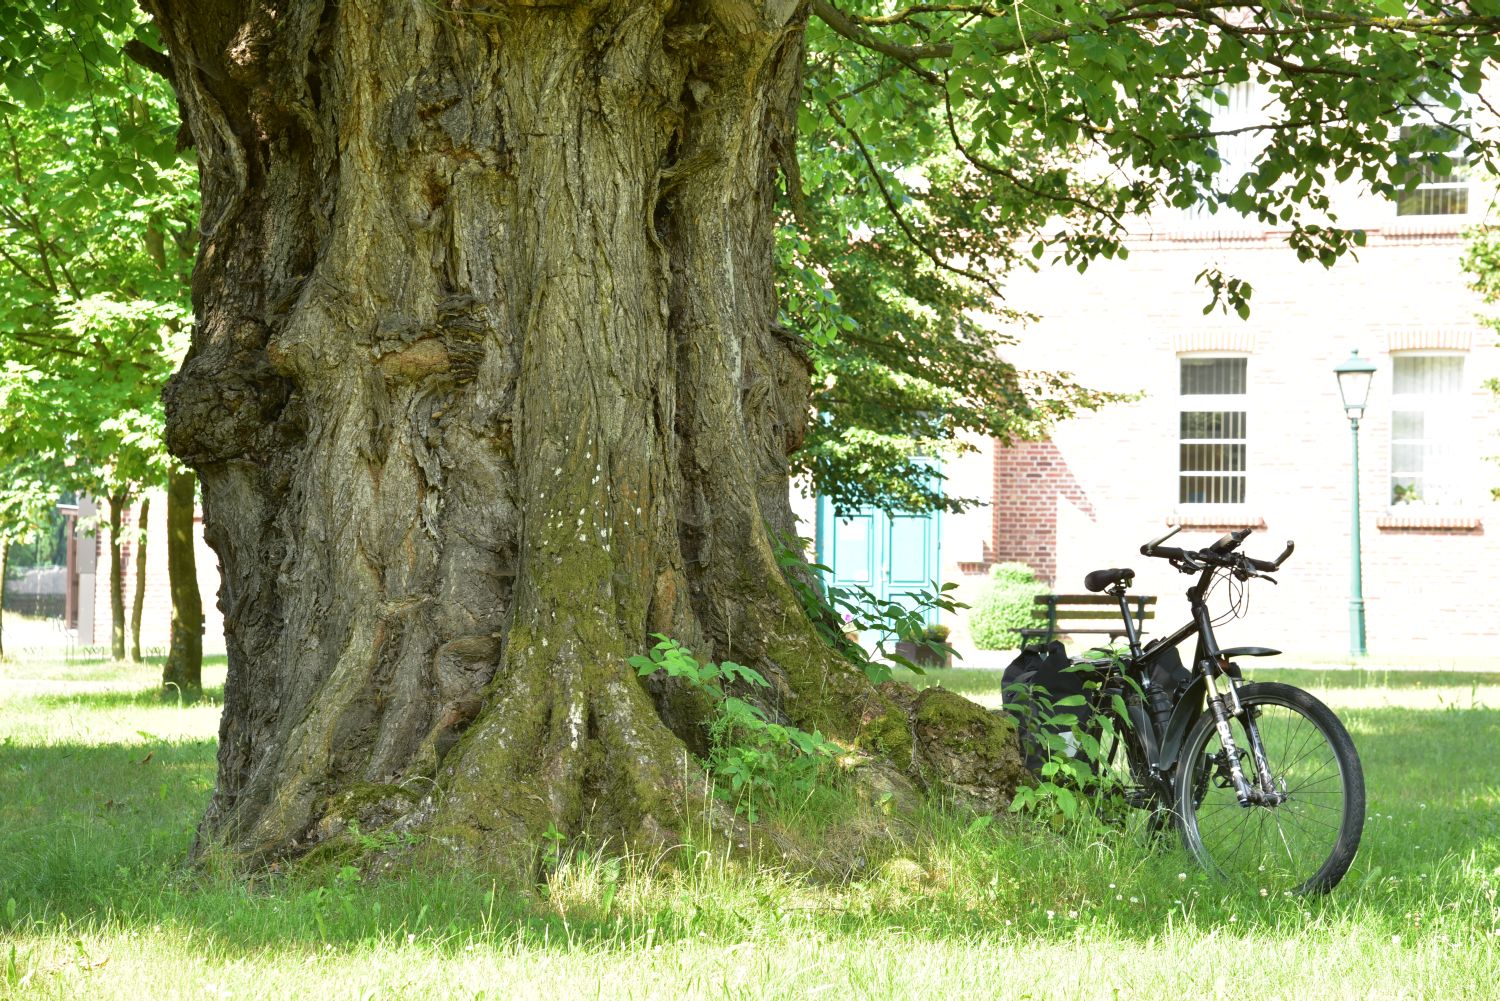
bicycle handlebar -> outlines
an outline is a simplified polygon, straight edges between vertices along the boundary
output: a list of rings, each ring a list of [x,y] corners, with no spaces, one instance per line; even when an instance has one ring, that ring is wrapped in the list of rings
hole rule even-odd
[[[1263,576],[1275,572],[1295,550],[1295,543],[1289,540],[1284,550],[1276,560],[1271,562],[1255,559],[1233,551],[1251,534],[1250,528],[1228,533],[1207,549],[1188,551],[1178,547],[1162,546],[1163,542],[1177,534],[1182,526],[1176,526],[1160,537],[1142,545],[1140,551],[1144,556],[1167,559],[1178,569],[1185,573],[1199,572],[1210,567],[1222,567],[1233,571],[1243,579],[1249,576]]]

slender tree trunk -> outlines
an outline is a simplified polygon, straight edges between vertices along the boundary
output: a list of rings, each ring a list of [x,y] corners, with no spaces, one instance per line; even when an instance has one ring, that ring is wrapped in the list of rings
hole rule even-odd
[[[0,659],[4,659],[5,654],[4,647],[4,630],[3,626],[5,593],[8,580],[8,566],[10,542],[9,538],[0,536]]]
[[[110,517],[110,561],[111,655],[115,661],[123,661],[126,655],[125,642],[126,627],[124,601],[124,576],[122,560],[121,537],[123,526],[123,513],[128,501],[128,494],[122,490],[109,497]]]
[[[202,638],[204,618],[197,578],[195,550],[195,515],[197,479],[190,470],[175,470],[169,474],[167,504],[167,547],[169,586],[172,606],[170,645],[163,672],[163,686],[166,693],[193,699],[201,695]]]
[[[147,537],[150,498],[145,496],[139,505],[136,526],[136,547],[135,554],[136,572],[130,626],[131,641],[130,658],[132,662],[138,663],[142,662],[141,644],[141,630],[146,581]]]
[[[491,858],[529,849],[548,827],[674,845],[702,786],[687,749],[703,746],[703,706],[676,687],[641,682],[625,660],[667,632],[701,657],[753,664],[772,682],[770,713],[866,749],[895,749],[914,779],[1000,805],[1019,774],[1012,738],[987,713],[973,709],[986,776],[949,782],[919,763],[941,730],[822,646],[778,568],[765,527],[790,528],[786,453],[799,446],[807,417],[809,364],[797,336],[778,327],[772,264],[777,163],[793,155],[806,9],[795,0],[591,0],[530,4],[291,0],[278,4],[146,0],[172,53],[175,84],[200,157],[204,237],[195,273],[192,351],[167,390],[169,447],[201,476],[207,538],[220,557],[229,666],[216,789],[199,837],[252,860],[301,851],[358,823],[429,832],[446,853]]]

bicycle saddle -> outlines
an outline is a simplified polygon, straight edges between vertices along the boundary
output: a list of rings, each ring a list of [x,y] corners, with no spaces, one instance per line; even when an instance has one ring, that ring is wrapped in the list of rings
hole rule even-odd
[[[1093,571],[1087,574],[1084,580],[1084,586],[1091,592],[1099,592],[1116,582],[1127,587],[1136,575],[1132,569],[1124,568],[1112,568]]]

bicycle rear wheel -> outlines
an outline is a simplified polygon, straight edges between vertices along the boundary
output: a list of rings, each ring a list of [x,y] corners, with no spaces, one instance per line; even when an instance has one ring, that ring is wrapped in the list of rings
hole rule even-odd
[[[1241,685],[1238,693],[1246,714],[1229,722],[1242,771],[1254,786],[1257,774],[1244,717],[1253,719],[1260,733],[1277,794],[1285,799],[1274,805],[1240,806],[1230,775],[1229,765],[1212,714],[1206,711],[1188,736],[1176,771],[1176,812],[1184,843],[1201,865],[1230,879],[1276,890],[1290,889],[1298,893],[1326,893],[1344,877],[1357,851],[1365,815],[1365,793],[1361,766],[1347,730],[1325,705],[1306,692],[1277,682]]]

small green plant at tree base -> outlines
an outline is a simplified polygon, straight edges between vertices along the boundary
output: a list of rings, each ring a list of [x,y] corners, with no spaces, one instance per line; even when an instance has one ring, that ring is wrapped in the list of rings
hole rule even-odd
[[[548,872],[556,871],[561,864],[564,856],[564,845],[567,837],[557,829],[555,822],[551,822],[542,836],[547,843],[544,853],[543,863]]]
[[[923,675],[925,670],[897,648],[905,642],[930,650],[940,664],[957,655],[947,642],[948,626],[927,622],[936,612],[953,612],[969,607],[949,594],[958,586],[953,583],[933,584],[931,589],[917,589],[889,598],[880,598],[867,588],[855,585],[813,584],[821,574],[824,579],[833,573],[829,567],[808,562],[800,556],[809,540],[794,537],[789,541],[773,533],[777,561],[819,637],[830,647],[859,667],[873,683],[880,684],[892,679],[891,663]],[[869,650],[854,636],[872,635],[875,639]]]
[[[813,788],[822,770],[839,748],[817,731],[810,733],[793,726],[771,721],[762,709],[727,692],[724,686],[737,683],[760,688],[770,687],[765,678],[754,669],[731,662],[699,663],[682,644],[661,634],[653,635],[658,641],[647,656],[632,656],[628,661],[642,678],[661,672],[705,693],[715,708],[708,722],[710,749],[707,767],[716,784],[717,794],[729,801],[752,822],[758,819],[758,805],[790,793],[805,794]]]
[[[976,646],[989,650],[1013,649],[1021,646],[1021,636],[1018,630],[1037,625],[1035,597],[1050,592],[1049,586],[1038,580],[1034,571],[1023,563],[1001,563],[992,568],[990,582],[976,601],[969,619],[969,630]]]
[[[1118,720],[1127,718],[1124,700],[1114,693],[1106,705],[1098,693],[1099,681],[1085,681],[1086,694],[1075,694],[1053,699],[1044,685],[1011,684],[1004,689],[1005,702],[1021,719],[1023,740],[1039,752],[1042,760],[1034,784],[1018,787],[1009,810],[1033,814],[1058,830],[1070,825],[1098,834],[1114,825],[1110,822],[1124,815],[1124,784],[1110,767],[1110,750],[1118,740]],[[1068,670],[1091,672],[1101,667],[1099,661],[1083,660]],[[1090,651],[1108,658],[1119,656],[1112,651]]]

